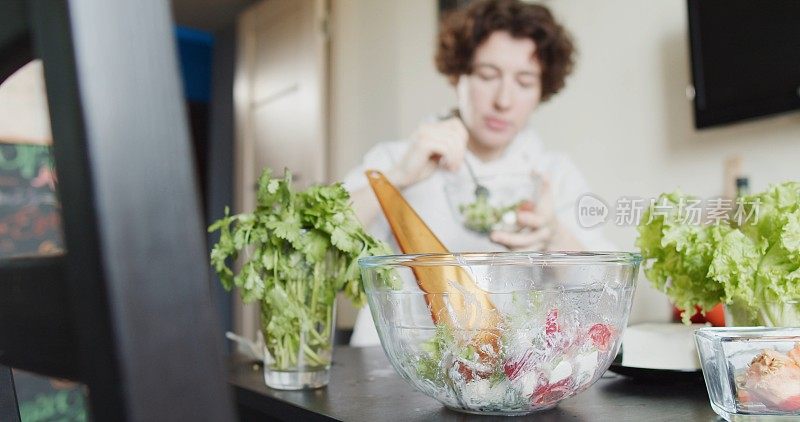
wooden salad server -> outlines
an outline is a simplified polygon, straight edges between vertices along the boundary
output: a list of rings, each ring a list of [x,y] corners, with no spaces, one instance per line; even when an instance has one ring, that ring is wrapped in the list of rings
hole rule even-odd
[[[499,351],[499,335],[500,317],[487,292],[481,289],[463,267],[455,265],[420,266],[412,266],[419,287],[426,293],[425,297],[434,323],[443,323],[462,330],[477,330],[472,342],[481,357],[489,357]],[[401,194],[382,173],[376,170],[367,170],[365,173],[401,250],[404,254],[433,253],[450,253],[446,248],[408,203]]]

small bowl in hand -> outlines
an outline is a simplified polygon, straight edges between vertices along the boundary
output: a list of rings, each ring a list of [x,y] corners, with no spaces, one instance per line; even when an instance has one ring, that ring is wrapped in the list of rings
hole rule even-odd
[[[537,176],[522,174],[504,174],[478,178],[478,182],[489,190],[488,196],[476,195],[476,184],[469,178],[462,178],[452,181],[445,185],[445,191],[448,202],[455,218],[468,229],[480,233],[488,233],[495,230],[512,231],[518,230],[516,218],[516,212],[519,206],[526,202],[534,203],[538,195],[539,189],[539,180]]]

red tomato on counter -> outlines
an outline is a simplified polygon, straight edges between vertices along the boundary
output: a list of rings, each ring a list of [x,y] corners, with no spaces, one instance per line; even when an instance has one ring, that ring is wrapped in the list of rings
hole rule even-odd
[[[718,304],[704,315],[703,317],[700,306],[695,306],[696,312],[690,319],[692,323],[711,323],[712,326],[717,327],[725,327],[725,323],[724,308],[722,304]],[[681,314],[682,310],[676,307],[673,307],[673,320],[677,322],[681,320]]]

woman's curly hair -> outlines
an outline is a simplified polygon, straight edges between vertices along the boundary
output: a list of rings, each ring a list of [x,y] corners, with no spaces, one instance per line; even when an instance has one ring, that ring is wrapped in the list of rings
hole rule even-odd
[[[478,0],[445,16],[441,23],[435,60],[438,71],[448,77],[452,84],[456,82],[459,76],[471,73],[475,50],[495,31],[506,31],[516,38],[530,38],[536,45],[535,55],[542,66],[541,84],[542,88],[542,101],[546,101],[564,87],[566,77],[572,72],[574,47],[570,34],[556,21],[548,8],[540,5],[525,3],[518,0]]]

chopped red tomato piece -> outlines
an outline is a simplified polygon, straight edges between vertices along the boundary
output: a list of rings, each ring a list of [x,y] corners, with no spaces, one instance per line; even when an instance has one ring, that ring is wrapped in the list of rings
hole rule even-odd
[[[545,384],[538,387],[531,396],[532,403],[536,405],[545,405],[556,402],[568,396],[573,390],[573,382],[572,378],[566,378],[552,384]]]
[[[604,351],[608,350],[609,345],[612,334],[612,329],[608,325],[599,323],[594,325],[589,329],[588,333],[593,343],[599,350]]]

